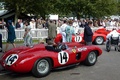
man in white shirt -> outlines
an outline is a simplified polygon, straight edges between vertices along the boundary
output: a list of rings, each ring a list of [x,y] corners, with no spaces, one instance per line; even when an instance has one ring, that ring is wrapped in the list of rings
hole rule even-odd
[[[62,42],[66,42],[66,35],[65,30],[67,25],[67,21],[65,19],[64,22],[60,28],[60,32],[62,35]]]
[[[111,27],[115,27],[115,23],[117,23],[113,20],[111,20],[110,25]]]
[[[36,28],[36,24],[35,19],[31,19],[30,23],[31,29],[35,29]]]
[[[78,34],[79,26],[77,19],[75,19],[75,21],[73,22],[73,26],[76,34],[77,32]]]
[[[120,32],[119,34],[115,28],[113,28],[113,32],[112,30],[106,37],[108,42],[108,38],[110,41],[112,36],[112,39],[117,39],[118,37],[120,42]]]

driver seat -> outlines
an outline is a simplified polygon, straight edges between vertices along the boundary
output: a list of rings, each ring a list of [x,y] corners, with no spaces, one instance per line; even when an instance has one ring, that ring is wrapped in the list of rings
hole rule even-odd
[[[45,46],[46,49],[50,51],[59,52],[62,50],[66,50],[67,49],[67,45],[63,44],[59,44],[57,45],[49,45]]]
[[[56,49],[53,45],[49,46],[50,45],[46,46],[45,45],[45,49],[47,49],[49,51],[60,52],[62,50],[60,49]]]
[[[60,42],[56,48],[58,49],[65,50],[69,47],[65,44],[61,43]]]

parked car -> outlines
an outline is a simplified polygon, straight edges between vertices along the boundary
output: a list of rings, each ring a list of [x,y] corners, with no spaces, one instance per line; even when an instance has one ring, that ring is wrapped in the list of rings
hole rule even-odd
[[[92,42],[95,44],[99,45],[103,44],[106,40],[106,36],[107,32],[106,33],[104,32],[100,32],[103,30],[96,30],[93,35]],[[72,37],[72,42],[77,42],[84,43],[83,36],[84,38],[84,33],[82,33],[76,36],[74,34]],[[58,33],[55,39],[55,42],[58,43],[58,42],[62,42],[62,36],[59,32],[59,35]],[[104,34],[101,34],[102,33]]]
[[[76,64],[82,62],[86,65],[88,66],[92,66],[95,65],[96,62],[99,55],[100,56],[102,54],[102,50],[97,46],[93,45],[89,46],[75,42],[71,42],[73,43],[68,43],[62,44],[62,48],[65,44],[67,46],[65,49],[61,48],[61,51],[57,52],[56,51],[52,51],[48,50],[44,44],[37,44],[32,47],[28,47],[24,46],[18,47],[10,50],[5,53],[4,54],[1,58],[0,62],[4,69],[19,73],[25,73],[32,72],[32,74],[36,77],[42,77],[46,76],[50,73],[52,69],[63,67],[66,67],[70,65]]]
[[[95,31],[95,33],[102,34],[106,35],[107,37],[107,33],[108,35],[111,31],[112,30],[107,30],[107,29],[103,27],[104,28],[100,28]]]

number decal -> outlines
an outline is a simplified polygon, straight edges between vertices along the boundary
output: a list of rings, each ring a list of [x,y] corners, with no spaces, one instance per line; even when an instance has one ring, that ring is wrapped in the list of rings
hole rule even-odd
[[[9,65],[10,66],[15,63],[18,59],[18,55],[16,54],[12,54],[10,55],[5,59],[6,65]]]
[[[81,42],[82,41],[82,37],[80,36],[75,36],[75,42]]]
[[[62,51],[58,53],[58,60],[60,64],[66,64],[68,62],[69,58],[69,56],[67,52],[63,51]]]

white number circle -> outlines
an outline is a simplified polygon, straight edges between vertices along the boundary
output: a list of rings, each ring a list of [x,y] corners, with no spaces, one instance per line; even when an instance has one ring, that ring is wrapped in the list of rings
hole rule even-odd
[[[18,55],[16,54],[12,54],[10,55],[5,59],[6,65],[9,65],[10,66],[15,63],[18,59]]]
[[[81,42],[82,41],[82,37],[80,36],[75,36],[75,42]]]
[[[67,52],[63,51],[62,51],[58,53],[58,60],[60,64],[66,64],[68,62],[69,58],[69,54]]]

